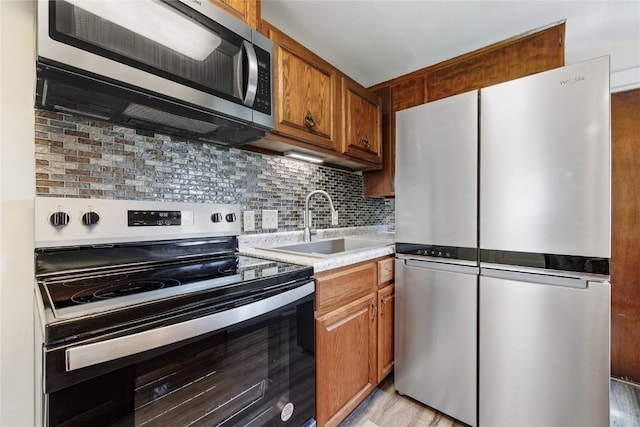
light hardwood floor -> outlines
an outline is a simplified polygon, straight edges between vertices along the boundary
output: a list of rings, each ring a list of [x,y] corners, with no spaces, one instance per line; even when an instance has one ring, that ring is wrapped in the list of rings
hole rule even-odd
[[[612,379],[610,390],[610,427],[640,427],[640,385],[626,382],[620,380]]]
[[[408,397],[396,394],[393,384],[393,372],[379,385],[377,389],[354,410],[340,425],[340,427],[419,427],[423,426],[438,427],[464,427],[464,425],[451,418],[428,407]]]
[[[393,382],[393,373],[380,384],[377,389],[354,410],[340,425],[340,427],[419,427],[423,426],[436,427],[464,427],[465,425],[420,403],[410,398],[395,393]],[[610,403],[611,409],[610,427],[640,427],[640,386],[615,379],[611,381]]]

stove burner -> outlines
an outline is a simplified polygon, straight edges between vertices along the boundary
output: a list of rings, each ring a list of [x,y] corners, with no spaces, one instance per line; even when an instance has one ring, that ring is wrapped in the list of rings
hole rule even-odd
[[[164,279],[144,279],[123,283],[113,285],[102,288],[92,292],[83,291],[79,292],[72,296],[71,300],[76,303],[81,304],[102,300],[110,299],[125,296],[161,289],[166,287],[177,286],[181,285],[179,280],[168,278]]]
[[[96,277],[92,277],[86,278],[80,281],[68,281],[64,283],[64,287],[75,287],[92,288],[99,287],[104,285],[105,279],[103,275],[97,275]],[[129,279],[129,273],[124,272],[122,273],[114,273],[109,275],[109,282],[122,282]]]

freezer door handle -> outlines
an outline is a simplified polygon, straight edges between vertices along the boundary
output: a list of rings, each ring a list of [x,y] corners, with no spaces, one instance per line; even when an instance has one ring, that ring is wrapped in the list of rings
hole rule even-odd
[[[506,270],[501,269],[481,268],[480,271],[481,276],[515,281],[519,281],[533,283],[544,285],[556,286],[579,289],[586,289],[588,286],[588,280],[583,278],[563,276],[530,272]]]
[[[456,273],[471,274],[478,274],[479,267],[470,265],[441,262],[427,261],[428,260],[406,258],[399,256],[397,256],[398,261],[404,262],[405,265],[409,267],[432,269]]]

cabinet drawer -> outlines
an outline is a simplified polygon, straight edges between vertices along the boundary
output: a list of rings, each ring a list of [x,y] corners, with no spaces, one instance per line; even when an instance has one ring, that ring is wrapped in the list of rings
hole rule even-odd
[[[394,273],[395,257],[390,257],[385,259],[380,260],[377,262],[378,274],[378,286],[394,280]]]
[[[316,311],[321,312],[325,312],[337,307],[348,303],[356,299],[372,292],[376,284],[377,270],[377,265],[374,261],[368,263],[352,266],[323,274],[316,275]]]

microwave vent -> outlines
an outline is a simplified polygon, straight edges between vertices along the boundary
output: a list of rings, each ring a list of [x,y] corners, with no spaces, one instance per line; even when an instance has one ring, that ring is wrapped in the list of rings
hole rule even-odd
[[[88,117],[106,121],[110,120],[111,118],[110,116],[102,115],[92,112],[84,110],[69,108],[64,106],[58,105],[53,106],[54,109],[65,113],[82,115]]]
[[[189,129],[189,131],[203,135],[217,130],[219,125],[203,121],[177,115],[139,104],[131,103],[127,107],[123,112],[123,116],[155,123],[165,126],[180,129]]]

